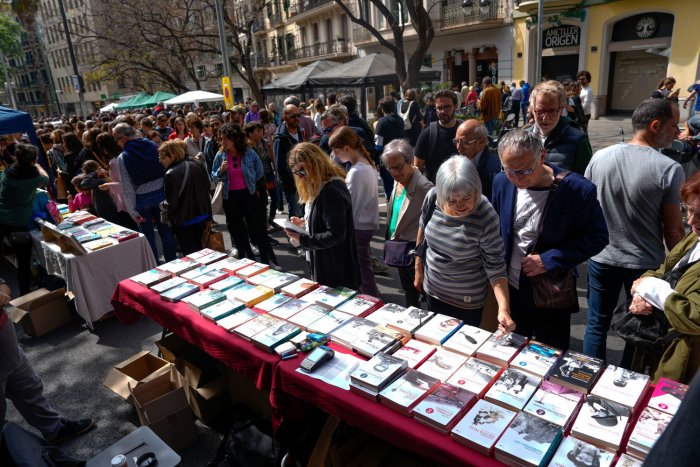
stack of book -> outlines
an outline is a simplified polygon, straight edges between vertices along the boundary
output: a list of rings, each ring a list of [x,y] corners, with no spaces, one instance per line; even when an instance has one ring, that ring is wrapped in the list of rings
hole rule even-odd
[[[418,367],[419,371],[429,376],[439,379],[440,381],[445,382],[466,362],[468,357],[447,350],[443,348],[438,348],[425,362]]]
[[[484,398],[493,403],[515,411],[519,411],[523,409],[537,389],[541,381],[539,378],[513,368],[506,368],[485,395]]]
[[[649,407],[671,415],[675,415],[688,389],[687,385],[662,377],[659,380],[648,404]]]
[[[262,285],[266,282],[276,278],[282,275],[283,273],[279,271],[273,269],[269,269],[261,273],[254,275],[246,280],[247,282],[253,285]]]
[[[243,308],[236,312],[217,321],[216,320],[216,324],[223,328],[228,332],[232,332],[238,327],[259,316],[257,313],[250,309],[243,306]]]
[[[538,389],[523,410],[531,414],[553,423],[561,427],[564,431],[568,431],[576,413],[580,406],[583,400],[583,395],[579,392],[569,388],[564,387],[551,381],[543,381]]]
[[[445,383],[441,383],[429,394],[420,402],[415,407],[413,413],[416,420],[440,432],[445,434],[449,433],[462,416],[476,401],[476,395],[464,389]]]
[[[220,291],[224,292],[242,283],[243,280],[234,276],[230,276],[214,283],[209,286],[211,289]]]
[[[318,287],[318,283],[314,281],[307,279],[302,278],[292,283],[281,288],[281,293],[289,296],[293,298],[298,298],[302,297]]]
[[[628,453],[643,459],[647,456],[658,439],[665,430],[673,416],[659,411],[652,408],[646,407],[641,413],[633,430],[629,438],[626,450]]]
[[[635,413],[645,394],[649,384],[649,376],[621,368],[614,365],[609,365],[602,374],[589,394],[600,397],[629,407],[631,413]]]
[[[188,282],[184,282],[160,294],[161,298],[166,301],[173,302],[177,302],[188,296],[193,294],[199,291],[201,289],[196,285],[192,284]]]
[[[255,275],[260,274],[268,270],[269,270],[269,265],[261,263],[255,262],[236,271],[235,274],[238,277],[247,280]]]
[[[380,324],[386,324],[395,320],[395,317],[401,315],[405,309],[405,307],[392,303],[387,303],[382,306],[374,311],[366,317]]]
[[[352,315],[347,314],[336,310],[331,310],[331,311],[317,320],[307,327],[308,331],[310,332],[327,335],[332,333],[333,331],[352,319]]]
[[[350,375],[350,390],[372,400],[378,400],[379,393],[396,379],[404,373],[407,368],[407,361],[382,352],[380,352],[368,361],[360,364]]]
[[[555,365],[551,371],[548,379],[561,385],[580,392],[584,394],[588,394],[594,385],[602,370],[604,362],[600,359],[572,351],[567,351],[564,355]]]
[[[194,310],[201,313],[203,309],[224,301],[226,299],[226,295],[222,292],[209,289],[206,289],[185,297],[182,301]]]
[[[562,351],[539,342],[535,341],[530,341],[514,358],[510,363],[510,366],[529,373],[541,379],[546,377],[562,355]]]
[[[195,260],[202,265],[207,265],[215,263],[228,258],[228,255],[225,253],[213,250],[207,249],[207,254],[200,256]]]
[[[527,338],[511,332],[503,334],[495,333],[477,350],[476,355],[479,359],[487,360],[502,366],[507,366],[514,357],[527,342]]]
[[[240,301],[250,308],[254,307],[257,304],[273,296],[274,292],[270,289],[263,286],[256,286],[251,288],[244,291],[239,291],[236,295],[236,299]]]
[[[299,276],[289,273],[282,273],[279,275],[277,275],[267,280],[263,283],[261,285],[271,289],[276,293],[280,293],[283,288],[299,280]]]
[[[151,287],[166,280],[170,279],[172,275],[166,271],[161,271],[157,269],[151,269],[130,278],[132,281],[150,288]]]
[[[561,427],[525,412],[519,412],[502,435],[495,448],[495,458],[509,465],[526,466],[541,466],[546,465],[556,451],[562,437]]]
[[[242,297],[251,290],[256,287],[245,282],[240,283],[224,291],[228,299],[236,301],[243,302]]]
[[[161,282],[159,282],[149,287],[151,290],[159,294],[161,294],[175,287],[187,282],[186,280],[180,277],[171,277],[171,278]],[[170,275],[167,271],[166,273]]]
[[[288,341],[301,332],[301,329],[291,323],[281,320],[277,320],[274,324],[259,333],[252,336],[252,341],[255,346],[272,353],[276,347],[283,343]]]
[[[204,257],[210,254],[215,252],[216,251],[208,248],[206,248],[195,252],[191,253],[186,256],[191,259],[196,261],[200,258]]]
[[[586,465],[602,467],[610,467],[614,461],[615,453],[600,448],[584,442],[573,437],[567,437],[561,443],[549,465],[551,467],[574,467]]]
[[[211,265],[202,265],[185,272],[179,275],[179,276],[191,282],[197,277],[210,271],[215,270]]]
[[[381,403],[409,417],[414,407],[436,387],[440,384],[439,380],[424,374],[417,370],[411,369],[406,373],[397,379],[380,392],[379,397]]]
[[[433,345],[415,339],[411,339],[395,351],[393,355],[403,359],[407,360],[409,368],[415,368],[419,366],[423,363],[436,351],[437,347]]]
[[[461,366],[457,370],[447,381],[449,383],[467,390],[476,394],[479,398],[483,398],[487,391],[497,379],[503,370],[500,366],[487,361],[473,357],[470,358]]]
[[[333,342],[348,349],[352,350],[355,342],[364,337],[374,330],[377,325],[377,323],[364,318],[354,318],[343,324],[343,325],[331,332],[331,337]]]
[[[367,358],[371,358],[379,352],[385,352],[391,354],[402,345],[406,337],[399,332],[391,329],[383,325],[376,325],[374,328],[353,341],[352,348],[355,352]]]
[[[445,342],[462,326],[463,322],[459,319],[442,314],[435,314],[432,319],[418,329],[415,333],[415,338],[435,345],[441,345]]]
[[[516,415],[516,412],[494,404],[482,399],[478,401],[472,408],[455,426],[451,433],[451,437],[456,441],[486,455],[492,455],[496,444],[498,440]]]
[[[248,341],[252,340],[253,336],[264,331],[274,325],[280,322],[280,320],[268,314],[256,315],[254,318],[233,329],[234,334]],[[237,314],[231,315],[232,316],[236,316]]]
[[[136,238],[140,235],[138,232],[127,229],[124,229],[117,232],[111,233],[110,232],[109,237],[115,240],[119,243],[122,243],[131,239]]]
[[[308,327],[331,311],[327,308],[316,304],[312,304],[307,306],[289,318],[288,321],[292,322],[304,330],[308,331]]]
[[[395,329],[407,335],[415,336],[415,332],[427,323],[434,316],[433,312],[413,307],[408,307],[398,315],[393,317],[396,319],[387,323],[388,327]]]
[[[355,296],[357,292],[345,287],[333,288],[325,286],[319,286],[303,298],[308,301],[327,308],[330,309],[334,309],[338,307]]]
[[[280,306],[292,300],[290,297],[281,294],[277,294],[259,303],[254,307],[256,311],[263,313],[269,313]]]
[[[227,272],[223,270],[218,269],[214,269],[208,271],[205,273],[198,276],[191,280],[192,283],[199,286],[203,288],[209,287],[215,283],[223,280],[229,277]]]
[[[281,295],[289,299],[280,305],[273,308],[268,312],[272,315],[281,319],[288,320],[297,313],[303,309],[309,306],[309,304],[298,299],[294,299],[285,295]],[[266,301],[272,300],[274,296]],[[260,306],[266,302],[261,302]]]
[[[360,294],[350,299],[338,307],[338,310],[352,315],[358,317],[363,317],[380,308],[384,303],[379,299],[368,295]]]
[[[245,305],[241,303],[228,300],[224,300],[216,304],[205,308],[200,311],[200,314],[204,317],[215,322],[217,322],[233,314],[245,309]]]
[[[256,262],[250,259],[246,258],[237,259],[232,257],[227,257],[213,264],[217,267],[226,271],[230,274],[235,274],[239,270]]]
[[[179,258],[163,264],[157,267],[158,270],[169,272],[172,276],[180,275],[186,272],[196,268],[201,265],[195,261],[185,257],[183,258]]]
[[[477,350],[482,345],[491,337],[492,333],[488,331],[472,326],[464,325],[455,332],[443,345],[443,347],[451,351],[462,354],[469,357],[473,356]]]
[[[628,406],[614,402],[592,395],[588,395],[579,412],[572,426],[571,435],[607,450],[616,451],[620,449],[623,436],[626,430],[631,412]]]

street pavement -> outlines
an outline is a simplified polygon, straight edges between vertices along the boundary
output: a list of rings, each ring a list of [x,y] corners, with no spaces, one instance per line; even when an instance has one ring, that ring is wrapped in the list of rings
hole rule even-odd
[[[123,325],[113,318],[97,323],[93,332],[77,319],[70,324],[43,337],[33,338],[27,336],[17,327],[20,343],[44,383],[46,396],[62,415],[72,418],[94,417],[98,427],[89,433],[63,444],[65,450],[80,458],[92,457],[139,426],[134,408],[102,385],[111,366],[142,350],[158,351],[154,344],[160,337],[161,328],[147,318],[129,326]],[[589,133],[594,151],[631,137],[631,122],[629,118],[610,117],[590,122]],[[214,430],[198,422],[199,442],[193,447],[182,452],[183,466],[202,466],[212,459],[222,436]],[[572,318],[571,345],[572,350],[581,350],[587,311],[586,301],[587,269],[582,264],[578,286],[581,311]],[[283,233],[277,232],[271,235],[281,243],[275,249],[282,269],[298,274],[309,275],[305,262],[287,242]],[[392,267],[387,274],[377,276],[377,282],[383,301],[405,304],[397,274]],[[622,341],[614,336],[608,336],[609,362],[617,363],[621,355]],[[372,243],[374,257],[381,258],[383,233],[386,223],[385,213],[381,215],[381,225]],[[0,267],[0,274],[17,290],[14,272],[3,261]],[[8,419],[27,427],[26,423],[9,403]],[[380,193],[380,213],[385,211],[385,201]],[[224,235],[227,248],[231,247],[230,236]],[[225,228],[223,216],[217,216],[216,220]]]

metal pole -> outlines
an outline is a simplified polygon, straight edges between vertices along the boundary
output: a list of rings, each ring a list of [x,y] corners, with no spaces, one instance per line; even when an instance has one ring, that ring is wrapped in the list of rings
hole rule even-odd
[[[8,69],[9,65],[8,65],[6,57],[4,55],[0,55],[2,58],[4,73],[4,78],[7,89],[10,95],[11,103],[13,108],[17,109],[17,105],[14,92],[14,89],[9,77]]]
[[[542,55],[542,28],[544,12],[544,0],[538,0],[537,32],[536,60],[535,79],[533,85],[540,81],[542,77],[541,75]]]
[[[77,89],[80,101],[81,113],[84,118],[87,118],[87,110],[83,88],[84,84],[80,74],[79,73],[69,28],[63,0],[59,0],[58,3],[60,12],[62,19],[65,34],[74,75],[78,77],[78,84]]]
[[[223,65],[223,74],[230,79],[230,68],[229,57],[225,35],[225,30],[221,0],[215,0],[215,7],[218,31],[219,31],[220,46],[221,50]]]

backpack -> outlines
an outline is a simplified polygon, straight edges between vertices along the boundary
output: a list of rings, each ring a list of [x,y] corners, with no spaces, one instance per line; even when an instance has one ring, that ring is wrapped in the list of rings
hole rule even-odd
[[[412,122],[409,116],[412,107],[413,101],[409,101],[409,104],[407,108],[406,112],[401,112],[401,108],[399,106],[397,114],[403,119],[404,123],[404,131],[409,131],[412,127]]]
[[[430,123],[428,127],[429,129],[429,146],[431,155],[436,150],[438,141],[438,127],[439,121],[435,121]],[[464,122],[456,118],[457,126]]]

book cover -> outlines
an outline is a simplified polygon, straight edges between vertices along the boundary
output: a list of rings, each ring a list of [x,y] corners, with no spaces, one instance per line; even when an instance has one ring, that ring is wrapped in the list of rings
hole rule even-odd
[[[569,350],[564,355],[554,366],[551,371],[548,379],[562,385],[579,391],[586,394],[590,391],[602,370],[604,362],[600,359]]]
[[[513,368],[507,368],[501,374],[484,396],[486,400],[513,410],[519,411],[523,409],[537,389],[541,381],[540,379],[532,375]]]
[[[98,218],[91,220],[82,224],[84,226],[82,227],[88,228],[96,226],[105,222],[105,220],[101,218]]]
[[[216,251],[208,248],[207,248],[191,253],[186,256],[192,260],[196,260],[200,258],[208,255],[215,252]]]
[[[244,279],[248,279],[257,274],[259,274],[269,270],[269,265],[261,263],[256,262],[242,268],[235,272],[235,275],[239,277]]]
[[[202,265],[180,274],[180,276],[189,281],[191,281],[199,276],[204,274],[215,269],[208,265]]]
[[[360,336],[352,342],[352,349],[359,354],[368,358],[372,357],[381,351],[388,351],[398,342],[397,339],[378,330],[376,325],[375,327]]]
[[[456,386],[461,387],[482,397],[500,375],[503,368],[494,363],[472,357],[467,360],[463,365],[459,367],[447,381],[447,382]]]
[[[583,398],[581,393],[572,389],[562,386],[550,381],[543,381],[538,389],[523,410],[526,412],[544,419],[565,429],[573,419],[575,413]]]
[[[191,282],[203,288],[209,287],[215,283],[220,281],[229,277],[227,272],[219,269],[209,271],[195,278]]]
[[[536,341],[531,341],[510,361],[510,366],[515,367],[541,378],[545,378],[561,356],[563,351]]]
[[[491,332],[481,329],[477,327],[466,325],[461,326],[448,340],[444,342],[443,347],[451,351],[462,354],[469,357],[473,356],[477,350],[492,334]]]
[[[156,268],[160,270],[169,272],[174,275],[179,275],[186,272],[196,268],[200,266],[200,264],[196,262],[185,257],[186,258],[179,258],[163,264]]]
[[[268,351],[273,352],[276,347],[290,339],[301,332],[301,329],[293,324],[282,320],[277,320],[274,324],[263,331],[253,336],[252,339],[253,344],[258,347]]]
[[[376,392],[379,392],[407,368],[407,362],[401,359],[385,353],[380,352],[366,362],[362,362],[350,375],[350,380],[355,384],[366,388]]]
[[[658,380],[648,406],[668,414],[675,415],[688,389],[687,385],[663,377]]]
[[[76,239],[78,242],[83,243],[91,242],[92,241],[101,239],[102,237],[98,234],[90,232],[86,232],[88,233],[80,234],[76,235],[76,234],[73,235]]]
[[[185,282],[172,288],[161,294],[161,298],[166,301],[177,302],[184,298],[197,292],[200,290],[199,287],[193,284]]]
[[[615,467],[643,467],[643,461],[635,457],[625,453],[620,455]]]
[[[329,313],[330,309],[317,305],[313,304],[304,308],[300,311],[292,316],[288,320],[305,330],[317,320]]]
[[[74,224],[82,225],[88,222],[96,219],[96,216],[93,215],[86,212],[84,213],[81,212],[80,215],[70,219]]]
[[[418,367],[419,371],[425,374],[436,378],[445,383],[457,370],[461,366],[465,363],[468,357],[447,350],[443,348],[438,348],[425,362]]]
[[[233,300],[240,302],[244,302],[239,297],[256,287],[252,285],[245,282],[241,282],[241,283],[228,289],[224,291],[228,299]]]
[[[409,369],[408,372],[396,379],[380,392],[379,398],[382,403],[406,415],[410,414],[414,406],[441,382],[437,379],[431,377],[413,369]]]
[[[259,274],[257,274],[247,279],[247,282],[254,285],[262,285],[266,281],[277,277],[282,275],[283,273],[279,271],[273,269],[269,269]]]
[[[258,315],[249,321],[237,327],[233,330],[233,333],[244,339],[250,341],[257,334],[264,331],[279,322],[280,320],[268,314],[261,314],[263,315]],[[236,314],[230,316],[235,316]]]
[[[383,302],[379,299],[369,295],[359,294],[339,306],[338,310],[358,317],[365,316],[383,305]]]
[[[412,338],[392,354],[407,361],[409,368],[415,368],[424,362],[436,351],[437,347],[435,345],[429,344]]]
[[[331,311],[314,322],[310,325],[308,330],[311,332],[321,334],[330,334],[336,329],[352,319],[351,315],[335,310],[331,310]]]
[[[289,273],[281,273],[281,274],[265,281],[262,285],[271,289],[276,293],[281,293],[282,288],[290,284],[299,280],[299,276]]]
[[[110,234],[109,236],[114,239],[119,243],[122,243],[131,239],[139,237],[139,233],[131,230],[122,230],[115,233]]]
[[[430,343],[437,345],[441,345],[446,341],[462,326],[463,322],[459,319],[442,314],[435,314],[432,319],[418,329],[415,333],[415,338]]]
[[[392,303],[388,303],[374,311],[370,315],[366,316],[373,321],[379,324],[387,324],[397,319],[397,316],[401,315],[406,308],[402,306]]]
[[[173,277],[168,272],[164,271],[160,271],[156,269],[151,269],[130,278],[133,281],[144,286],[149,287],[167,280]]]
[[[245,305],[239,302],[235,302],[230,300],[224,300],[220,302],[202,309],[200,312],[202,316],[215,322],[244,309]]]
[[[672,415],[658,411],[652,408],[647,407],[642,411],[632,432],[628,440],[627,450],[642,457],[646,457],[658,439],[665,430],[672,419]]]
[[[244,282],[243,280],[234,276],[230,276],[214,283],[209,286],[212,290],[216,290],[224,292]]]
[[[285,296],[291,299],[274,308],[270,312],[270,314],[281,319],[288,320],[297,313],[303,309],[309,306],[309,304],[300,300]]]
[[[471,409],[454,427],[451,434],[452,438],[486,455],[490,455],[492,453],[496,443],[516,415],[516,412],[494,404],[484,400],[479,400]]]
[[[615,453],[607,451],[580,440],[573,437],[566,437],[561,443],[548,467],[575,467],[586,466],[609,467],[611,466],[615,457]]]
[[[218,320],[216,323],[227,331],[229,332],[233,332],[235,328],[259,316],[256,312],[248,308],[243,307],[243,308],[236,312],[230,315]]]
[[[445,383],[441,383],[429,394],[420,402],[416,405],[413,412],[415,418],[444,433],[449,432],[452,427],[458,420],[460,415],[464,413],[475,402],[476,398],[474,394],[461,388],[456,387]]]
[[[276,294],[271,297],[259,303],[255,307],[256,311],[269,313],[276,308],[282,305],[291,300],[291,298],[287,296],[280,294]]]
[[[370,331],[374,330],[377,324],[364,318],[355,318],[348,321],[338,328],[331,332],[331,337],[333,342],[344,347],[352,350],[354,342],[362,337],[367,335]]]
[[[157,283],[149,288],[159,294],[161,294],[175,287],[187,282],[186,280],[180,277],[174,277],[170,276],[170,279]],[[169,275],[171,273],[166,273]]]
[[[181,300],[191,308],[197,311],[201,311],[205,308],[209,307],[225,300],[226,298],[225,293],[208,289],[206,289],[195,293]]]
[[[495,455],[496,459],[512,464],[513,459],[521,465],[534,466],[546,465],[555,452],[562,437],[562,429],[556,425],[521,411],[516,416],[505,431],[497,443],[495,449]]]
[[[227,254],[222,252],[217,251],[213,251],[206,255],[199,257],[196,261],[203,265],[207,265],[212,264],[227,258],[228,256]]]
[[[256,262],[252,259],[246,258],[237,259],[232,257],[227,257],[213,264],[222,269],[226,271],[230,274],[235,274],[239,270],[252,264]]]
[[[604,448],[614,450],[618,450],[631,413],[629,407],[603,399],[597,396],[588,395],[579,412],[573,424],[571,434],[578,438]]]
[[[273,296],[275,294],[272,290],[262,286],[256,286],[252,288],[237,293],[237,299],[242,302],[248,307],[252,308],[259,303]]]
[[[106,248],[112,246],[117,243],[113,239],[109,239],[98,238],[98,239],[84,243],[84,247],[89,250],[95,251]]]
[[[302,278],[284,287],[281,290],[281,292],[294,298],[299,298],[310,292],[317,287],[318,287],[318,283],[308,279]]]
[[[331,309],[336,308],[348,300],[355,296],[357,292],[345,287],[333,288],[324,286],[320,286],[309,293],[305,300],[312,301],[316,304]]]
[[[597,382],[593,387],[590,393],[595,395],[617,403],[627,405],[633,411],[645,393],[649,383],[649,376],[638,373],[613,365],[608,365],[601,375]]]
[[[528,338],[512,332],[503,334],[499,333],[495,333],[476,351],[476,357],[494,362],[506,367],[509,363],[526,343]]]
[[[400,331],[405,334],[412,335],[420,328],[424,325],[434,316],[434,312],[420,309],[416,307],[407,307],[400,315],[396,316],[397,320],[387,323],[389,327]]]

